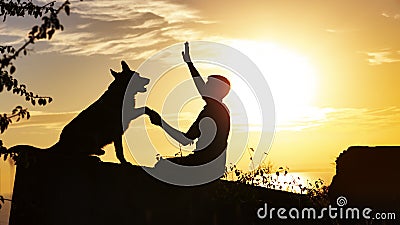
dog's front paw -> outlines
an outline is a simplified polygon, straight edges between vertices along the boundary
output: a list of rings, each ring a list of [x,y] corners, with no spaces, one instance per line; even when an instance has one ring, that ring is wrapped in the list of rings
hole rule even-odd
[[[149,109],[148,113],[146,113],[149,117],[152,124],[160,126],[162,126],[162,121],[161,117],[156,111]]]

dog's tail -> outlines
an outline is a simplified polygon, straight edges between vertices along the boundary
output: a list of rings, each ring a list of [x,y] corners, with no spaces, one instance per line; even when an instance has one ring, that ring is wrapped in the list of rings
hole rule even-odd
[[[31,152],[46,151],[47,149],[38,148],[33,146],[27,145],[15,145],[17,146],[10,147],[8,150],[8,151],[13,153],[20,154],[22,152]]]
[[[10,147],[8,150],[9,153],[12,153],[12,159],[15,161],[16,165],[20,165],[27,168],[31,164],[36,162],[37,160],[37,154],[39,154],[43,152],[46,152],[47,149],[43,149],[28,145],[15,145],[17,146]]]
[[[17,145],[9,148],[8,151],[14,153],[18,154],[26,152],[30,152],[35,153],[35,152],[39,153],[46,152],[50,152],[55,150],[59,148],[60,148],[58,141],[57,143],[52,146],[48,148],[40,148],[29,145]]]

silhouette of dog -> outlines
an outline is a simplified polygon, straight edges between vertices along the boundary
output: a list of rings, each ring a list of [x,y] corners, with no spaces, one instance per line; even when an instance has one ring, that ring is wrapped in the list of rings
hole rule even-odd
[[[145,87],[150,81],[148,78],[141,77],[138,73],[130,69],[126,62],[122,61],[122,72],[116,72],[111,69],[110,70],[115,80],[109,86],[107,91],[96,101],[83,111],[68,124],[63,129],[59,141],[50,149],[70,154],[75,151],[76,152],[71,154],[97,155],[101,155],[105,153],[102,148],[108,144],[114,143],[117,158],[122,163],[127,163],[123,153],[122,138],[124,131],[122,123],[122,111],[125,92],[131,79],[132,79],[133,87],[129,89],[132,96],[125,104],[131,104],[132,111],[128,113],[129,119],[128,124],[132,120],[142,115],[149,110],[147,107],[135,108],[134,95],[140,92],[143,93],[147,91]]]

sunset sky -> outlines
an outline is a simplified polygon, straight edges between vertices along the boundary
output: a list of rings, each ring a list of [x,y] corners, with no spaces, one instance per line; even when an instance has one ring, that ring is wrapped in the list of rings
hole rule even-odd
[[[0,112],[9,112],[17,105],[23,105],[29,108],[33,116],[30,120],[14,124],[0,137],[8,147],[18,144],[28,144],[44,148],[51,146],[56,142],[63,126],[104,92],[112,79],[108,69],[120,70],[120,61],[125,59],[134,70],[153,54],[171,45],[200,40],[222,43],[238,49],[256,63],[270,85],[276,108],[276,133],[270,149],[266,146],[256,146],[256,141],[250,140],[246,147],[264,148],[268,155],[265,160],[277,166],[288,166],[293,173],[312,172],[329,183],[335,171],[335,160],[339,153],[353,145],[375,146],[380,145],[399,145],[400,121],[400,0],[347,0],[325,1],[308,0],[300,1],[287,0],[215,1],[185,0],[170,0],[156,1],[86,0],[82,1],[71,1],[71,16],[60,16],[65,31],[56,33],[51,41],[41,41],[33,45],[29,55],[16,61],[17,71],[15,76],[31,90],[40,94],[53,96],[54,102],[45,107],[28,105],[22,98],[5,92],[0,95]],[[30,28],[41,21],[28,18],[8,18],[6,22],[0,24],[0,43],[20,46]],[[156,99],[147,104],[158,111],[162,110],[156,98],[175,85],[191,77],[185,67],[178,67],[163,76],[164,81],[155,86],[148,98]],[[193,101],[182,109],[170,110],[172,114],[180,112],[178,121],[171,114],[165,115],[166,120],[174,124],[179,122],[180,128],[185,131],[201,109],[201,103]],[[141,122],[146,121],[156,146],[162,148],[167,141],[162,131],[149,125],[148,120],[143,118],[131,123],[131,134]],[[11,191],[10,175],[14,169],[6,162],[0,163],[1,173],[0,193]],[[197,64],[203,76],[218,71],[235,80],[230,71],[208,65]],[[236,94],[245,93],[239,81],[234,81],[231,88]],[[103,161],[117,161],[114,156],[113,147],[109,147]],[[241,162],[242,168],[248,168],[249,152],[245,151]],[[166,155],[174,154],[173,143],[170,147],[160,150]],[[228,106],[235,114],[235,102],[230,102]],[[243,101],[245,107],[253,108],[251,101]],[[253,130],[250,139],[257,137],[257,130]],[[153,79],[155,74],[140,74]],[[237,145],[230,141],[230,150]],[[250,112],[249,117],[258,118]],[[180,57],[180,52],[176,52],[176,57]],[[192,51],[192,59],[197,57]]]

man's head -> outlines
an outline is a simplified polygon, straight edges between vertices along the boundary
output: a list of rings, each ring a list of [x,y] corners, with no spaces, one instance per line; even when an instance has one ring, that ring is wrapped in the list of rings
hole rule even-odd
[[[208,80],[205,85],[207,97],[213,98],[220,101],[229,93],[231,87],[228,79],[220,75],[210,75],[209,77],[208,75]]]

